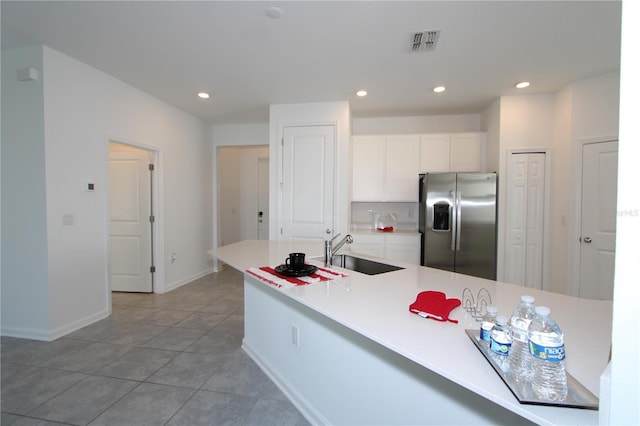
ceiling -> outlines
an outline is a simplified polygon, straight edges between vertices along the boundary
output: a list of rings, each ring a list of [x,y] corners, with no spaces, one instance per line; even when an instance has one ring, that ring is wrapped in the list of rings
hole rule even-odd
[[[552,93],[574,81],[619,69],[621,1],[180,1],[16,1],[1,1],[2,49],[42,43],[115,77],[182,110],[215,124],[268,122],[268,105],[349,100],[353,117],[461,114],[477,113],[501,95]],[[441,30],[435,50],[428,52],[411,52],[411,33],[424,30]],[[271,7],[279,7],[284,16],[274,19],[266,14]],[[531,81],[531,87],[518,91],[513,85],[520,80]],[[212,98],[206,101],[195,97],[200,90],[210,91]],[[448,90],[436,95],[431,88],[444,84]],[[368,96],[361,98],[354,96],[357,89],[368,90]]]

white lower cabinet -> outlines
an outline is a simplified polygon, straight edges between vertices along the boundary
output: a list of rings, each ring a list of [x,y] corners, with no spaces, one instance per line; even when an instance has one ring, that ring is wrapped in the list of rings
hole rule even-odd
[[[350,246],[350,252],[356,253],[384,258],[414,264],[420,264],[420,235],[417,233],[364,233],[360,234],[356,233],[352,233],[354,241]]]

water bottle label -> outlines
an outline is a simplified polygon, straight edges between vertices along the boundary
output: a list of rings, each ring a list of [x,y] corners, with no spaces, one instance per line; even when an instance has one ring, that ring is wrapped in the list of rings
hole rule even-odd
[[[509,352],[511,347],[511,343],[503,343],[497,342],[491,338],[490,343],[490,348],[492,352],[498,355],[505,356],[509,355]]]
[[[535,343],[529,340],[529,347],[530,353],[534,356],[539,359],[556,362],[563,361],[565,357],[564,345],[556,347],[546,347]]]
[[[490,340],[490,330],[487,330],[483,328],[481,328],[480,331],[480,339],[484,341],[489,342]]]

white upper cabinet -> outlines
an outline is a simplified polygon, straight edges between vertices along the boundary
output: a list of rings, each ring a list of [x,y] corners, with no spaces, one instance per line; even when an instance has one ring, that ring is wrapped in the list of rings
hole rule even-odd
[[[417,135],[400,135],[398,136],[388,136],[386,142],[386,192],[384,201],[417,201],[418,195],[419,153],[420,153],[419,138]]]
[[[446,172],[450,171],[450,134],[436,134],[432,135],[420,135],[420,172]]]
[[[352,138],[352,199],[359,201],[375,201],[384,199],[385,174],[386,166],[385,158],[386,148],[386,136],[359,136]]]
[[[458,134],[429,134],[420,136],[420,172],[476,172],[483,171],[484,167],[484,133],[460,133]]]
[[[352,201],[414,202],[418,202],[418,174],[425,172],[476,172],[484,170],[484,133],[457,133],[455,134],[362,135],[352,136]]]
[[[352,141],[353,158],[352,167],[352,200],[357,201],[417,201],[419,162],[419,135],[398,135],[396,136],[353,136]]]
[[[450,159],[450,171],[457,172],[479,172],[484,171],[484,134],[480,133],[466,133],[462,134],[451,134]]]

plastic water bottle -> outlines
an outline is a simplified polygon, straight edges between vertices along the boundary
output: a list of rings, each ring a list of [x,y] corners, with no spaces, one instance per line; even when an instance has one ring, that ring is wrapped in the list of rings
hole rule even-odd
[[[528,331],[529,346],[533,361],[533,375],[531,383],[534,394],[541,400],[554,401],[563,401],[567,395],[567,383],[564,363],[565,357],[563,333],[550,316],[550,308],[538,305],[535,309],[536,314],[530,324]]]
[[[510,324],[512,336],[512,343],[510,355],[510,368],[516,381],[522,382],[526,382],[530,380],[532,376],[532,361],[530,355],[528,341],[528,328],[530,323],[535,315],[535,308],[533,304],[535,300],[532,296],[522,295],[521,301],[515,309],[511,317]]]
[[[491,330],[490,347],[491,355],[498,366],[504,371],[506,371],[508,367],[508,357],[512,342],[511,335],[507,322],[507,318],[501,315],[496,317],[496,323]]]
[[[496,319],[497,315],[497,308],[493,306],[489,306],[486,313],[483,317],[481,321],[480,332],[480,342],[484,347],[489,347],[491,336],[491,331],[497,321]]]

